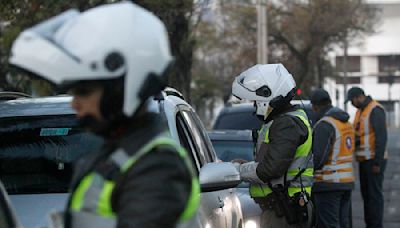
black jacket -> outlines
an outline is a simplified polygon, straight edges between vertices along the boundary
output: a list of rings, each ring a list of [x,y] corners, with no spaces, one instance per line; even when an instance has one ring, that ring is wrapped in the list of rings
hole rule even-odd
[[[112,208],[117,215],[117,227],[175,227],[179,217],[185,209],[191,190],[191,175],[184,162],[177,152],[169,150],[175,150],[167,146],[157,148],[140,159],[125,173],[117,177],[115,187],[111,197]],[[93,153],[87,157],[79,161],[72,183],[72,191],[76,188],[82,178],[87,174],[93,170],[98,170],[107,165],[105,162],[110,154],[117,148],[121,147],[131,155],[137,152],[142,146],[159,133],[167,130],[165,124],[158,115],[153,114],[136,120],[121,137],[116,140],[109,140],[99,153]]]
[[[370,117],[370,121],[371,125],[375,132],[375,157],[373,160],[373,165],[380,166],[381,166],[384,159],[384,154],[386,149],[387,143],[387,135],[386,118],[386,114],[384,109],[379,106],[376,106],[371,112]],[[373,99],[369,96],[368,95],[365,101],[361,106],[361,110],[363,110],[372,100]]]
[[[329,158],[330,152],[336,139],[336,135],[334,127],[330,124],[326,122],[320,122],[314,126],[313,133],[313,153],[314,169],[319,170],[325,165]],[[350,190],[354,188],[354,183],[335,183],[315,182],[313,186],[313,191],[316,192],[331,191]],[[350,116],[346,112],[338,108],[330,106],[328,106],[319,113],[317,117],[317,121],[321,119],[322,117],[327,116],[331,117],[342,122],[348,122]]]
[[[258,151],[256,161],[259,162],[256,171],[258,176],[262,181],[267,182],[267,180],[278,178],[284,175],[287,171],[295,156],[296,151],[299,145],[303,144],[307,139],[308,135],[308,131],[307,127],[300,118],[288,115],[285,115],[285,113],[297,110],[300,106],[291,106],[283,110],[275,113],[271,113],[267,120],[267,121],[274,120],[269,131],[269,144],[263,143]]]

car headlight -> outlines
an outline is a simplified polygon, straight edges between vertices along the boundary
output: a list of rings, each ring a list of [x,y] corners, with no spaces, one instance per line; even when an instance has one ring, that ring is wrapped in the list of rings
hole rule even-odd
[[[245,226],[243,227],[248,228],[257,228],[258,227],[256,222],[252,220],[249,220],[245,222]]]

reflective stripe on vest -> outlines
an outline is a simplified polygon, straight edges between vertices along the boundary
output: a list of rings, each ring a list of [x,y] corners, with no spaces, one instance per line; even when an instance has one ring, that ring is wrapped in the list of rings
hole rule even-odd
[[[370,125],[370,115],[373,109],[378,106],[384,108],[377,102],[373,100],[362,110],[358,109],[356,115],[354,122],[354,127],[356,134],[360,139],[360,143],[359,148],[356,149],[356,157],[358,161],[374,159],[375,155],[375,133],[374,129]]]
[[[311,152],[312,140],[312,134],[311,127],[306,114],[303,110],[300,109],[293,112],[286,113],[286,115],[294,116],[300,118],[307,127],[308,131],[308,136],[305,142],[296,149],[295,157],[289,167],[286,178],[290,183],[288,190],[289,195],[292,196],[296,193],[301,191],[302,187],[311,195],[311,188],[313,181],[313,172],[314,174],[312,158],[311,159],[308,155],[312,156]],[[250,194],[253,198],[260,197],[265,197],[273,191],[266,185],[250,185]],[[261,143],[269,144],[269,130],[272,124],[272,120],[269,124],[263,126],[258,137],[265,140],[258,140],[257,148],[260,148]],[[271,180],[272,186],[280,184],[284,185],[284,176],[276,179]],[[294,178],[305,165],[306,169],[296,181],[292,181]]]
[[[72,199],[70,207],[72,219],[72,227],[94,227],[98,228],[105,227],[113,227],[112,224],[116,225],[116,214],[113,212],[111,204],[111,196],[115,185],[114,181],[105,179],[99,174],[95,172],[91,172],[83,178],[76,189],[72,194]],[[189,222],[196,212],[200,201],[200,186],[196,175],[193,169],[185,150],[181,147],[171,138],[164,136],[158,136],[144,146],[136,153],[130,157],[121,147],[111,154],[110,159],[116,164],[117,164],[122,174],[132,167],[139,159],[159,146],[173,146],[178,152],[180,157],[184,159],[185,163],[192,175],[192,186],[190,195],[185,209],[179,219],[179,224],[176,226],[184,227],[185,223]],[[89,226],[84,226],[86,224]]]
[[[354,131],[352,126],[349,122],[344,123],[331,117],[324,117],[319,121],[317,122],[315,126],[318,126],[321,122],[325,122],[331,125],[335,130],[335,140],[332,149],[331,149],[327,163],[323,166],[321,170],[315,170],[315,182],[322,182],[345,183],[354,182],[353,166],[352,164],[353,158],[353,154],[355,146]]]

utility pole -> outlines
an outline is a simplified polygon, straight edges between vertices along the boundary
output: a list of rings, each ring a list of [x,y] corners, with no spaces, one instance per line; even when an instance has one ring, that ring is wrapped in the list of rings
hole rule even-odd
[[[266,0],[257,0],[257,60],[259,64],[267,64],[268,62],[268,44],[267,23],[267,15]]]
[[[348,47],[347,32],[344,36],[343,45],[344,49],[343,62],[343,84],[344,90],[343,92],[344,96],[344,100],[346,99],[347,95],[347,77],[348,72],[347,63],[348,51]],[[347,113],[347,104],[344,104],[344,109]]]

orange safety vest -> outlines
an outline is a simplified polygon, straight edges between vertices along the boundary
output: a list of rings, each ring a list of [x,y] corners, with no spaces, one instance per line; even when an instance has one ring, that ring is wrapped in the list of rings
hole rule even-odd
[[[375,133],[374,129],[370,126],[371,124],[370,119],[370,115],[373,109],[378,106],[383,108],[379,103],[373,100],[361,111],[359,108],[357,111],[354,122],[354,128],[356,132],[356,137],[359,137],[360,141],[360,145],[356,150],[356,157],[357,161],[363,161],[373,159],[375,156]]]
[[[353,155],[355,148],[355,141],[354,130],[352,126],[349,122],[343,123],[343,122],[331,117],[323,117],[316,125],[321,122],[326,122],[333,126],[335,130],[335,135],[336,137],[332,148],[330,152],[328,160],[321,170],[315,170],[314,177],[316,182],[343,183],[355,182],[354,181],[353,167],[352,163],[353,159]]]

